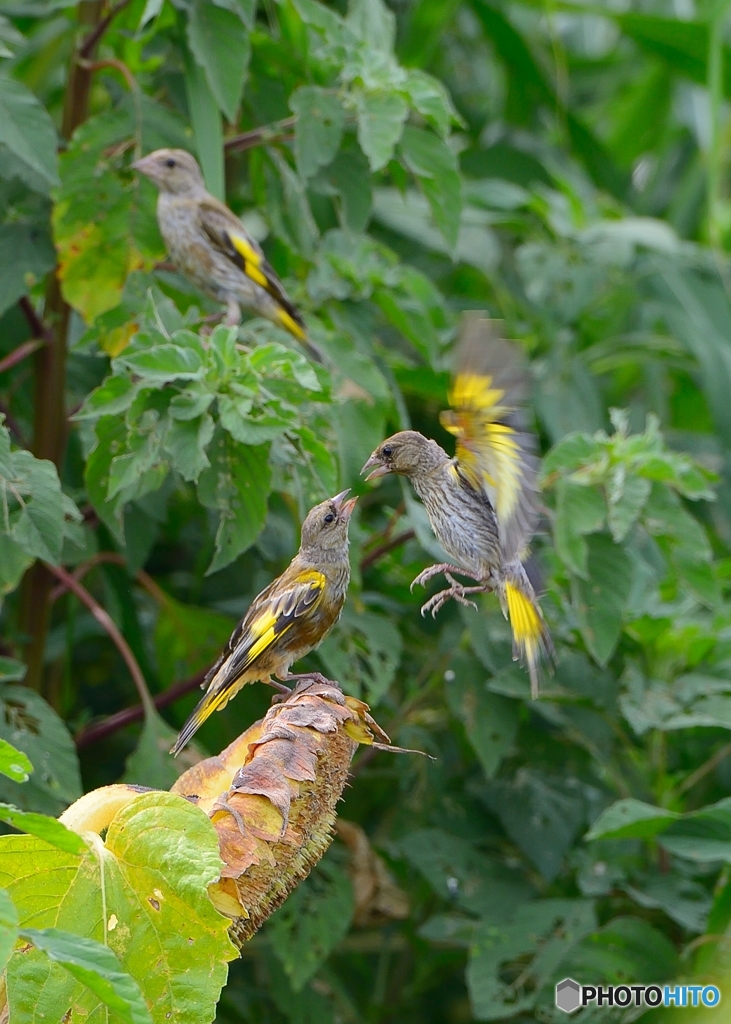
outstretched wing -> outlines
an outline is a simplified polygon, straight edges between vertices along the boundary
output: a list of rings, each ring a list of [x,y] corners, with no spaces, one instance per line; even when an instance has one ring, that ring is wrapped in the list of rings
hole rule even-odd
[[[171,751],[175,755],[186,745],[198,729],[214,711],[223,708],[239,689],[241,677],[255,666],[256,661],[290,630],[299,619],[316,609],[323,597],[327,577],[315,570],[304,570],[296,573],[290,583],[283,585],[282,577],[276,580],[257,597],[231,636],[225,649],[202,683],[208,690],[183,727]]]
[[[537,477],[538,461],[534,454],[535,438],[524,427],[524,405],[527,388],[527,375],[521,364],[516,348],[500,337],[497,324],[477,314],[466,314],[463,320],[453,381],[449,396],[451,409],[441,414],[442,424],[457,438],[456,455],[460,468],[472,485],[483,490],[487,494],[496,513],[504,557],[508,559],[520,553],[534,530],[537,508]]]
[[[200,223],[211,243],[253,282],[266,291],[277,303],[277,317],[282,325],[301,341],[306,340],[306,329],[301,315],[289,299],[280,280],[266,259],[258,243],[249,236],[242,224],[228,208],[211,199],[200,204],[199,211]]]

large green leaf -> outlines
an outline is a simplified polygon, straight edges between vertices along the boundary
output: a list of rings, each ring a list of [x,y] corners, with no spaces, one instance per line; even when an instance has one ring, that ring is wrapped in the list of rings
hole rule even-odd
[[[253,544],[263,527],[267,509],[267,500],[271,484],[268,445],[246,446],[236,442],[220,428],[207,451],[211,465],[201,475],[198,481],[198,491],[201,503],[219,512],[219,524],[215,541],[215,554],[207,572],[214,572],[226,566]]]
[[[234,120],[241,97],[248,68],[250,53],[249,34],[239,15],[226,7],[204,0],[194,0],[190,10],[187,27],[187,34],[190,47],[196,61],[203,69],[212,92],[220,108],[229,121]]]
[[[116,1013],[127,1024],[152,1024],[152,1018],[143,998],[139,985],[131,976],[122,970],[118,958],[109,947],[93,940],[51,928],[40,929],[24,928],[21,932],[22,937],[33,944],[36,949],[42,951],[52,962],[60,964],[70,975],[82,983],[110,1010]],[[21,1007],[19,1017],[23,1012]]]
[[[282,963],[295,991],[300,990],[324,962],[349,929],[354,907],[352,886],[347,874],[330,856],[292,893],[283,907],[275,914],[266,930],[275,953]]]
[[[0,778],[0,798],[23,809],[56,815],[82,794],[78,760],[73,740],[66,727],[56,713],[40,695],[26,687],[17,685],[3,685],[0,689],[0,736],[27,755],[34,768],[29,780],[21,784],[8,778]]]
[[[29,285],[38,280],[55,265],[56,255],[46,225],[30,222],[0,224],[0,264],[4,269],[0,282],[0,315],[29,290]]]
[[[572,584],[572,600],[584,639],[591,654],[600,665],[606,665],[614,650],[622,630],[623,616],[630,592],[632,580],[632,563],[626,551],[602,535],[595,535],[588,539],[588,579],[573,579]]]
[[[57,155],[57,136],[51,117],[28,88],[16,80],[0,75],[0,152],[6,148],[16,159],[15,167],[27,176],[32,187],[40,186],[47,191],[58,182]]]
[[[462,204],[461,193],[461,182],[457,167],[456,157],[447,144],[435,134],[407,126],[404,131],[401,146],[405,163],[415,175],[429,203],[435,223],[451,248],[455,247],[459,233]]]
[[[7,888],[17,908],[22,928],[28,922],[38,929],[57,928],[83,938],[104,941],[120,961],[122,970],[136,980],[155,1024],[176,1021],[185,1024],[211,1019],[233,952],[227,937],[227,921],[212,908],[206,887],[219,876],[221,864],[216,833],[204,814],[179,796],[160,792],[141,794],[116,815],[107,832],[102,851],[89,849],[82,855],[63,852],[32,836],[5,836],[0,838],[0,883]],[[7,979],[8,999],[12,1018],[20,1022],[37,1021],[43,1013],[53,1020],[60,1007],[71,1008],[70,1022],[82,1021],[99,1009],[105,1000],[87,988],[83,965],[76,965],[85,981],[78,980],[58,963],[52,963],[38,950],[15,952],[9,961]],[[46,882],[50,873],[55,881],[51,888]]]
[[[403,131],[404,122],[408,113],[408,105],[405,99],[398,94],[386,92],[364,92],[357,97],[358,139],[373,171],[379,170],[385,166],[391,158]]]
[[[289,105],[297,116],[295,131],[295,152],[299,173],[306,178],[312,177],[318,169],[331,163],[339,148],[345,124],[345,111],[338,98],[324,89],[313,86],[302,86],[290,98]]]

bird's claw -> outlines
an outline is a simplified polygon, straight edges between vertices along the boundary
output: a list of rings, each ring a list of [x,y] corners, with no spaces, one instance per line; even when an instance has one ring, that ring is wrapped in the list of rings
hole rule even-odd
[[[454,599],[458,603],[466,607],[470,607],[477,610],[477,604],[465,595],[472,593],[483,593],[490,588],[485,584],[468,588],[455,579],[449,572],[445,571],[444,576],[450,584],[450,587],[435,594],[422,606],[421,611],[422,617],[429,611],[434,619],[437,613],[450,598]]]
[[[232,815],[241,834],[245,836],[247,832],[244,820],[240,812],[230,805],[223,794],[218,799],[209,812],[208,816],[211,820],[218,811],[225,811]]]
[[[441,573],[456,572],[463,572],[460,568],[447,563],[441,563],[430,566],[425,569],[415,577],[410,586],[411,593],[416,585],[424,586],[430,579]]]

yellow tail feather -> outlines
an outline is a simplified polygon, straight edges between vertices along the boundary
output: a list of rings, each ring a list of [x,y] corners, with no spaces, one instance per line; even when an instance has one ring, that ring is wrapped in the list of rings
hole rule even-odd
[[[183,726],[170,752],[175,757],[187,744],[193,736],[213,712],[223,708],[237,691],[230,686],[216,692],[208,692],[200,701]]]
[[[306,340],[306,334],[304,330],[286,310],[279,308],[276,313],[277,318],[282,325],[287,330],[297,339],[302,342]]]
[[[540,609],[532,595],[526,593],[511,582],[504,582],[504,594],[513,637],[514,659],[520,657],[527,665],[531,683],[531,694],[534,699],[538,696],[538,668],[541,656],[552,657],[553,645]]]

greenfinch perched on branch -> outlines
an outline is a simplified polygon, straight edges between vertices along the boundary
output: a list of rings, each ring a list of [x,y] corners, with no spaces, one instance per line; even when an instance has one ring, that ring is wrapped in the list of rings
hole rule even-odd
[[[322,354],[308,338],[302,316],[290,301],[279,278],[265,258],[262,249],[231,210],[207,191],[199,166],[191,154],[180,149],[159,149],[132,164],[133,169],[148,177],[159,189],[157,216],[160,229],[171,259],[181,273],[211,298],[227,305],[226,324],[233,327],[239,323],[243,306],[283,327],[301,343],[313,359],[322,363]]]
[[[473,604],[466,595],[495,590],[512,629],[514,656],[527,662],[533,698],[538,694],[538,667],[541,655],[551,658],[554,648],[532,585],[520,559],[534,530],[537,513],[537,467],[533,436],[522,427],[522,409],[527,381],[513,347],[498,337],[491,321],[470,313],[463,320],[454,378],[449,397],[451,409],[442,414],[443,425],[458,438],[454,459],[435,442],[412,430],[402,431],[386,439],[374,451],[363,468],[370,480],[393,472],[408,477],[425,506],[432,527],[442,547],[455,562],[429,566],[411,584],[422,584],[442,572],[451,585],[425,603],[421,611],[435,614],[450,597],[463,604]],[[453,579],[452,572],[474,578],[479,585],[468,587]]]
[[[171,751],[176,756],[211,714],[220,709],[246,684],[261,681],[285,690],[271,679],[273,675],[284,681],[300,678],[289,674],[289,666],[317,647],[337,621],[345,601],[350,577],[348,526],[357,498],[347,499],[348,489],[312,508],[302,524],[300,549],[286,570],[256,597],[233,633],[224,651],[208,673],[202,685],[207,691],[184,725]]]

